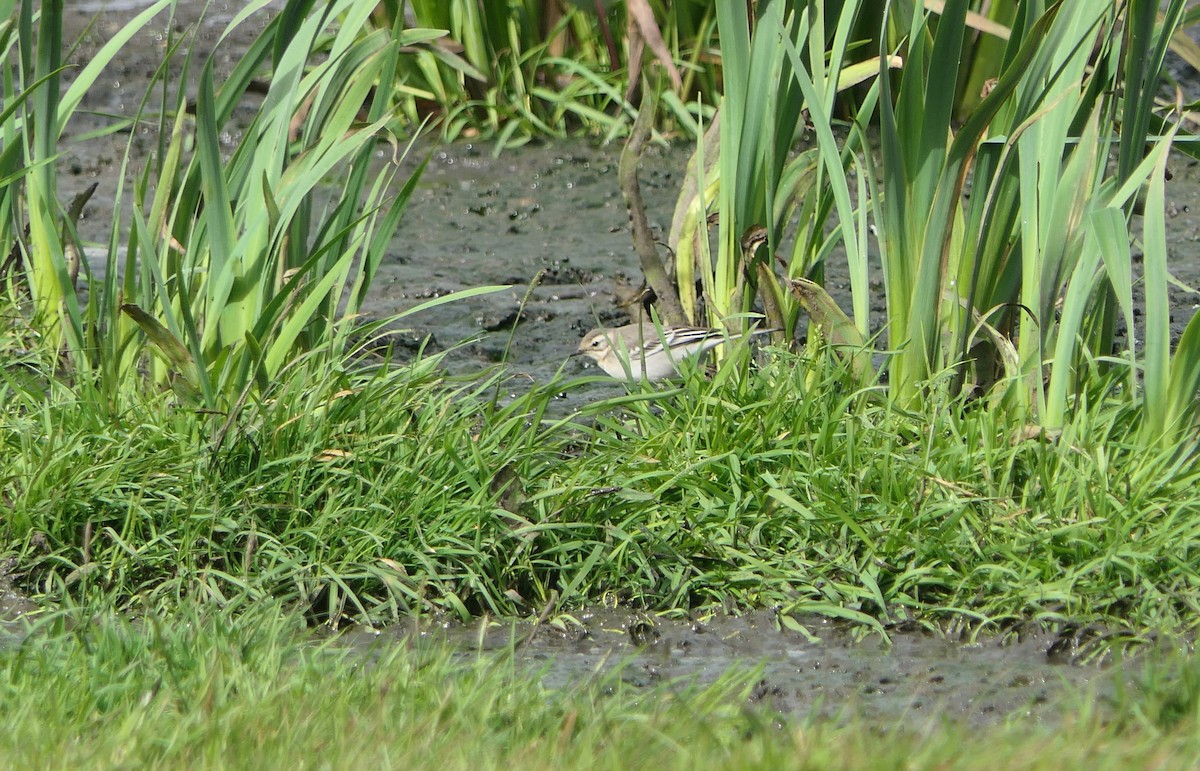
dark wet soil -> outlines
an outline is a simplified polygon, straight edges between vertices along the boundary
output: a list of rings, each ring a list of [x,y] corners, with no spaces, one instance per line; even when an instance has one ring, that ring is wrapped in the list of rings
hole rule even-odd
[[[638,283],[640,275],[617,182],[618,148],[573,141],[511,149],[496,158],[488,145],[421,146],[406,162],[411,169],[427,153],[431,160],[381,271],[367,310],[379,316],[395,313],[449,292],[486,284],[510,284],[511,288],[484,298],[449,305],[410,319],[412,331],[397,337],[414,345],[429,335],[439,347],[470,339],[452,361],[453,368],[472,369],[504,362],[511,372],[544,382],[563,366],[570,375],[582,371],[582,365],[566,358],[586,329],[626,320],[612,300],[618,282]],[[471,650],[504,650],[520,639],[519,654],[550,686],[578,682],[623,662],[622,677],[636,685],[687,678],[710,682],[729,668],[762,666],[761,683],[751,698],[790,713],[833,713],[849,706],[879,718],[957,716],[979,724],[1022,713],[1038,720],[1053,719],[1055,698],[1067,687],[1105,689],[1098,667],[1078,665],[1054,635],[1033,632],[1014,639],[965,643],[924,632],[894,632],[890,648],[875,638],[855,643],[840,626],[819,620],[809,624],[820,643],[778,627],[770,612],[674,622],[627,612],[596,609],[577,615],[579,624],[545,625],[530,636],[528,622],[481,622],[472,628],[453,625],[386,630],[383,640],[438,638]],[[167,24],[164,17],[143,30],[83,104],[84,111],[71,126],[60,165],[62,199],[96,182],[100,187],[81,220],[81,236],[98,244],[107,241],[127,132],[81,142],[74,139],[108,124],[103,112],[127,113],[135,107],[162,52]],[[1178,160],[1169,189],[1169,245],[1175,277],[1188,286],[1200,285],[1200,168],[1195,161]],[[660,235],[666,232],[690,145],[651,148],[640,175],[651,221]],[[68,3],[69,25],[80,34],[98,10],[106,9],[82,38],[74,59],[84,61],[144,2],[125,1]],[[211,48],[235,5],[218,3],[198,38],[201,56]],[[218,58],[218,73],[255,36],[265,20],[255,20],[239,29]],[[1173,325],[1177,334],[1197,309],[1195,293],[1172,287]],[[154,141],[146,129],[137,128],[129,177],[137,173]],[[0,615],[8,619],[29,611],[26,600],[7,592],[0,599]],[[834,267],[826,278],[832,294],[848,308],[848,281]],[[181,4],[176,30],[193,22],[200,4]],[[378,638],[361,632],[351,639],[363,644]],[[227,139],[237,142],[236,125]]]
[[[6,638],[14,639],[23,632],[23,619],[39,610],[37,605],[16,589],[10,576],[17,568],[17,562],[14,558],[0,559],[0,646],[6,642]]]
[[[350,631],[341,639],[355,646],[451,644],[466,656],[515,653],[520,666],[552,688],[590,682],[609,683],[614,676],[635,689],[669,684],[680,689],[713,683],[731,671],[741,673],[751,686],[746,702],[795,716],[850,717],[917,728],[929,721],[952,718],[978,726],[1016,717],[1054,724],[1061,718],[1063,698],[1112,695],[1125,671],[1082,661],[1088,647],[1078,648],[1070,637],[1037,630],[971,641],[917,629],[891,629],[889,643],[876,634],[856,641],[849,625],[817,617],[804,621],[806,634],[781,627],[775,614],[763,610],[736,617],[720,614],[676,620],[623,610],[592,609],[559,623],[534,628],[531,623],[482,619],[472,624],[427,622],[381,632]]]

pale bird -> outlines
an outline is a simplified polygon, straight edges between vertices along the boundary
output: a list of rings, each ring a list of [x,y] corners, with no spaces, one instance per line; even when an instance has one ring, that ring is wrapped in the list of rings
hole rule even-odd
[[[659,330],[651,321],[614,328],[601,328],[591,331],[582,339],[575,354],[585,356],[593,360],[610,376],[624,381],[639,380],[657,381],[679,376],[678,365],[682,360],[700,356],[723,342],[736,340],[743,335],[727,335],[718,329],[680,326],[666,326]],[[760,334],[774,330],[753,330],[750,335]]]

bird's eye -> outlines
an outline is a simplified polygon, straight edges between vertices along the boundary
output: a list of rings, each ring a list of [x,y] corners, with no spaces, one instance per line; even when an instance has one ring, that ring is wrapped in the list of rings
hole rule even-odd
[[[591,344],[593,348],[597,348],[601,346],[601,342],[602,342],[600,338],[596,338],[598,339],[593,340],[592,344]]]

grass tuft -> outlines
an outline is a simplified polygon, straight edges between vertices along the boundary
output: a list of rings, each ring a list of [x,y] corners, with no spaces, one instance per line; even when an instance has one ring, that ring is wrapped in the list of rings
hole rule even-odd
[[[1136,420],[1103,404],[1081,411],[1058,436],[1015,424],[997,409],[945,398],[927,412],[902,411],[860,388],[838,366],[815,378],[809,361],[780,352],[761,371],[743,378],[689,378],[675,389],[634,391],[562,418],[547,417],[556,393],[583,387],[587,380],[534,387],[502,404],[493,400],[501,375],[454,381],[438,373],[436,356],[401,366],[346,367],[327,377],[323,358],[301,359],[234,421],[149,393],[101,411],[85,388],[25,389],[0,412],[0,437],[10,458],[0,489],[13,508],[4,535],[19,554],[23,588],[59,601],[99,593],[126,607],[166,611],[188,598],[224,606],[237,598],[281,601],[309,612],[313,620],[387,621],[436,608],[459,615],[540,613],[549,603],[563,611],[605,597],[652,609],[777,606],[787,615],[819,614],[853,620],[866,631],[914,620],[996,630],[1029,620],[1069,625],[1104,623],[1138,637],[1150,630],[1195,631],[1197,574],[1192,557],[1200,541],[1196,469],[1166,453],[1145,453],[1134,439]]]

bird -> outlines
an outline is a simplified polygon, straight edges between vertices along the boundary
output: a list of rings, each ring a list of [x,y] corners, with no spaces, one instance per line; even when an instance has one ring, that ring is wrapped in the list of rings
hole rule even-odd
[[[660,328],[650,321],[613,328],[599,328],[587,333],[581,341],[575,353],[593,359],[610,377],[629,382],[641,380],[657,381],[679,376],[678,364],[682,360],[699,356],[724,342],[740,339],[741,334],[729,335],[717,329],[686,326],[665,326]],[[748,333],[754,335],[775,331],[761,328]]]

